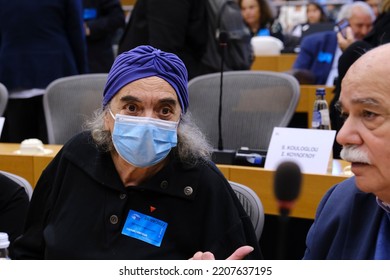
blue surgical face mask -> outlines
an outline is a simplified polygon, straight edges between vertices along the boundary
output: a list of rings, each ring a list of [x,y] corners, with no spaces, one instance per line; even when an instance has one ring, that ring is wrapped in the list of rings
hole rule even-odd
[[[153,118],[143,117],[136,117],[118,114],[114,117],[113,113],[109,110],[111,115],[115,121],[114,128],[112,134],[112,138],[115,149],[122,158],[129,163],[137,167],[148,167],[156,164],[165,158],[169,153],[172,147],[177,146],[177,130],[178,122],[168,121]]]

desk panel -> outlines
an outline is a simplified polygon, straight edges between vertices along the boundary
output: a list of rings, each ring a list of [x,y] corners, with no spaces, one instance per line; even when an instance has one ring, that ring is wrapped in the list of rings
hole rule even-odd
[[[297,54],[280,54],[280,55],[258,56],[256,56],[254,61],[251,67],[251,70],[261,70],[270,71],[283,72],[291,69],[294,62],[297,56]]]
[[[23,156],[7,155],[3,155],[3,153],[0,157],[0,170],[1,170],[13,173],[19,175],[23,177],[33,185],[34,181],[34,176],[33,157],[31,156]]]
[[[0,143],[0,169],[9,172],[14,173],[23,177],[30,182],[30,184],[34,187],[40,176],[43,170],[52,159],[62,147],[61,145],[45,145],[45,149],[49,149],[53,151],[52,153],[45,155],[22,155],[14,153],[20,148],[20,144],[6,143]]]
[[[238,166],[226,165],[218,165],[227,179],[236,182],[246,185],[255,191],[261,200],[266,214],[279,214],[278,209],[274,195],[273,183],[274,181],[274,171],[266,170],[262,168]],[[321,199],[328,189],[334,185],[348,178],[348,176],[341,175],[337,176],[333,175],[307,174],[303,174],[301,192],[291,213],[291,217],[314,219],[316,210]]]

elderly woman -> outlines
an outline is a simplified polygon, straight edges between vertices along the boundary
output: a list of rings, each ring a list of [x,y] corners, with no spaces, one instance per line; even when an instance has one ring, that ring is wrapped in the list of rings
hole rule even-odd
[[[24,234],[17,240],[11,253],[11,258],[26,259],[189,259],[198,251],[211,251],[219,259],[227,258],[240,246],[248,244],[254,248],[249,258],[262,258],[252,225],[227,181],[209,159],[210,148],[201,133],[191,122],[186,112],[188,106],[187,71],[182,61],[175,55],[147,46],[141,46],[119,55],[111,68],[103,95],[102,109],[89,124],[90,129],[76,136],[67,143],[43,173],[35,189]]]

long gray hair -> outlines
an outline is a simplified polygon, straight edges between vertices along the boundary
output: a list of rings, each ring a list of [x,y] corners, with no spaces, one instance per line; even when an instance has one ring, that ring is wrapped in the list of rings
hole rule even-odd
[[[196,125],[196,124],[192,122],[190,113],[182,114],[178,127],[178,145],[174,149],[174,151],[181,161],[186,163],[195,164],[198,162],[210,161],[211,157],[212,148],[206,139],[204,135]],[[85,123],[84,128],[91,131],[92,137],[98,147],[106,151],[110,152],[115,150],[115,148],[112,141],[111,132],[105,128],[105,116],[110,113],[107,105],[104,109],[100,109],[96,110],[93,117]]]

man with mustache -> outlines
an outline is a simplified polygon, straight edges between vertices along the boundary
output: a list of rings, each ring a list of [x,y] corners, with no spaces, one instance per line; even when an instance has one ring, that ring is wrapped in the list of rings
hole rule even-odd
[[[304,259],[390,259],[390,173],[388,167],[390,163],[390,82],[387,78],[390,74],[390,64],[384,63],[383,59],[390,56],[390,44],[385,44],[368,52],[361,57],[351,66],[343,80],[341,94],[337,105],[345,121],[337,136],[337,141],[343,146],[341,157],[351,163],[351,168],[354,176],[331,188],[323,198],[318,208],[315,220],[308,234],[306,242],[307,246]]]

